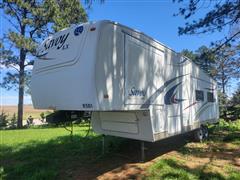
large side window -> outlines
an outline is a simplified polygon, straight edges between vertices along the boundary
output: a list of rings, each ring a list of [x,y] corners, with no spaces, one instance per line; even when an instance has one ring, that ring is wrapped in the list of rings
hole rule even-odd
[[[215,102],[214,94],[211,92],[207,92],[207,101],[210,102]]]
[[[204,101],[204,92],[200,90],[197,90],[195,91],[196,95],[196,101]]]

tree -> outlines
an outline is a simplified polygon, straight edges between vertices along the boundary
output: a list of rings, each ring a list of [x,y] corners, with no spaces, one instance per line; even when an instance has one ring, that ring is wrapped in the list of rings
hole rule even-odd
[[[183,4],[187,4],[179,8],[179,12],[175,15],[183,16],[185,20],[189,20],[202,8],[206,9],[207,8],[211,9],[204,17],[197,20],[192,20],[192,22],[187,22],[184,27],[179,27],[178,31],[179,35],[183,35],[202,34],[207,33],[222,32],[226,28],[230,28],[230,33],[223,38],[218,40],[219,41],[214,42],[215,47],[214,51],[219,51],[224,45],[231,44],[239,44],[240,30],[239,26],[240,16],[240,4],[239,0],[227,0],[223,1],[219,0],[202,0],[204,1],[196,0],[191,0],[187,3],[182,0],[172,0],[176,2]]]
[[[207,46],[202,46],[198,48],[195,52],[196,54],[195,63],[199,65],[200,67],[201,68],[207,73],[212,76],[213,76],[214,69],[215,63],[215,55],[216,54],[212,53],[211,49],[206,47]]]
[[[221,89],[222,93],[226,94],[226,89],[227,85],[231,79],[236,79],[240,77],[240,60],[238,56],[239,52],[234,48],[232,48],[229,46],[224,46],[217,52],[215,56],[216,60],[216,66],[215,70],[214,75],[217,81],[219,86]]]
[[[231,99],[231,103],[234,105],[238,105],[240,108],[240,84],[238,88],[233,94],[233,95]]]
[[[23,100],[25,88],[29,73],[31,72],[26,69],[33,64],[32,58],[35,54],[36,48],[36,44],[50,33],[51,33],[69,25],[75,23],[84,22],[87,20],[87,16],[83,8],[78,0],[58,0],[60,1],[53,0],[37,1],[27,0],[23,1],[13,0],[5,0],[0,3],[0,8],[2,8],[5,14],[5,17],[11,25],[9,30],[2,41],[3,46],[1,48],[1,64],[10,70],[6,74],[1,85],[5,88],[10,89],[14,87],[18,89],[18,113],[17,115],[18,119],[17,126],[22,128],[23,112]]]
[[[181,52],[181,54],[185,56],[194,61],[195,61],[196,57],[196,54],[194,52],[187,49],[183,49]]]
[[[229,101],[226,94],[225,94],[220,91],[218,91],[218,97],[219,109],[220,117],[226,119],[227,113],[227,109],[229,102]]]
[[[15,113],[14,113],[9,122],[9,127],[12,128],[16,128],[17,124],[17,118]]]
[[[230,110],[232,111],[230,113],[234,120],[235,119],[239,119],[240,117],[240,85],[237,90],[234,92],[232,97],[230,101],[231,106]]]
[[[5,128],[7,126],[8,120],[7,121],[8,116],[3,110],[0,115],[0,128]]]
[[[236,54],[238,54],[238,53],[234,47],[232,50],[232,48],[228,46],[223,46],[215,55],[216,62],[215,67],[215,71],[214,69],[213,75],[216,80],[221,91],[219,98],[220,109],[221,115],[223,118],[227,118],[227,116],[229,116],[233,117],[234,112],[236,107],[230,104],[232,104],[232,103],[228,101],[227,96],[226,88],[229,84],[230,80],[235,79],[237,80],[240,76],[240,61]]]
[[[215,71],[215,57],[211,50],[205,46],[200,46],[195,52],[184,49],[181,53],[185,56],[192,60],[194,62],[202,69],[207,73],[212,76]]]

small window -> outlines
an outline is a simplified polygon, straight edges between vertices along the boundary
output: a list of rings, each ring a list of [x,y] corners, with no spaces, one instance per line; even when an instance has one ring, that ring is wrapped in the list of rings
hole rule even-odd
[[[196,101],[204,101],[204,92],[200,90],[196,90],[195,93],[196,91]]]
[[[207,92],[207,101],[210,102],[215,102],[215,100],[214,96],[212,92]]]

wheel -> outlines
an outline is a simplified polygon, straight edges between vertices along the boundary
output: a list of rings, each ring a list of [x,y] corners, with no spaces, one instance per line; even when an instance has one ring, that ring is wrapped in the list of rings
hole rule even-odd
[[[204,125],[200,125],[202,126],[198,129],[196,131],[195,129],[194,136],[195,141],[200,142],[204,141],[204,140],[208,139],[209,134],[208,129],[208,127]]]
[[[202,142],[204,138],[203,128],[199,127],[201,128],[195,130],[194,135],[194,137],[195,141],[200,142]]]
[[[208,139],[209,135],[208,127],[204,125],[203,127],[202,125],[203,132],[203,136],[204,140]]]

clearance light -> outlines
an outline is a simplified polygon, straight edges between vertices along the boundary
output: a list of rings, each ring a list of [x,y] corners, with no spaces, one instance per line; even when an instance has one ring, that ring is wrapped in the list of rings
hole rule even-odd
[[[96,29],[96,27],[92,27],[91,29],[90,27],[90,31],[95,31]]]

